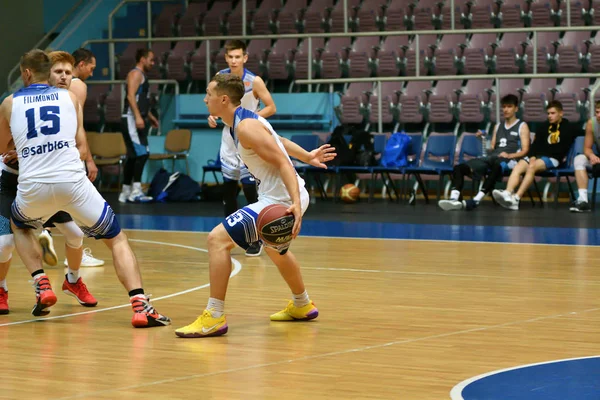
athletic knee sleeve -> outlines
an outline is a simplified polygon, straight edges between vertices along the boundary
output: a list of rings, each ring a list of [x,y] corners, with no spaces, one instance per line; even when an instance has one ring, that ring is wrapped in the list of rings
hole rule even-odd
[[[4,263],[9,261],[12,257],[12,253],[15,247],[14,242],[14,238],[12,234],[9,234],[0,236],[0,263]]]
[[[585,170],[587,165],[589,164],[589,160],[584,154],[580,154],[575,157],[574,162],[574,170]]]
[[[64,235],[66,244],[70,247],[75,249],[81,247],[83,244],[83,240],[84,234],[77,224],[73,221],[61,224],[55,224],[57,229]]]
[[[248,204],[256,203],[258,200],[257,186],[255,182],[251,183],[245,184],[243,182],[242,187],[245,196],[247,200]]]
[[[237,196],[239,188],[238,185],[238,181],[225,181],[223,184],[223,202],[224,206],[225,216],[228,216],[238,210]]]

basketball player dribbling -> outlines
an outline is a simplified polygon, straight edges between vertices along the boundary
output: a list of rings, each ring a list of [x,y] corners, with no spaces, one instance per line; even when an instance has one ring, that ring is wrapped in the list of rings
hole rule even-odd
[[[326,144],[309,153],[294,143],[278,136],[266,119],[240,106],[241,100],[245,93],[243,79],[231,74],[217,74],[208,85],[205,99],[210,115],[222,118],[224,123],[230,127],[230,134],[237,145],[238,155],[258,182],[258,201],[239,210],[228,217],[210,232],[208,239],[210,285],[210,297],[204,313],[191,324],[175,330],[178,337],[193,338],[224,335],[228,329],[224,313],[224,302],[231,270],[230,251],[237,245],[244,249],[258,240],[256,221],[261,210],[272,204],[283,204],[295,218],[292,236],[296,237],[300,231],[302,217],[309,204],[309,195],[304,186],[304,182],[295,171],[288,154],[306,163],[317,167],[326,168],[325,162],[332,160],[335,156],[335,149]],[[318,317],[318,310],[308,297],[301,274],[299,264],[292,252],[288,250],[290,243],[275,247],[264,244],[267,253],[292,291],[293,297],[285,309],[270,316],[271,321],[309,320]]]
[[[255,112],[263,118],[267,118],[275,114],[276,107],[271,95],[262,79],[243,67],[248,59],[245,42],[238,40],[230,40],[225,45],[225,59],[229,68],[221,70],[216,74],[232,74],[240,77],[244,83],[245,93],[241,100],[241,106],[246,109]],[[223,188],[223,199],[225,216],[230,215],[238,209],[237,197],[238,193],[238,180],[242,182],[242,188],[248,204],[254,203],[258,200],[256,182],[244,164],[238,159],[236,146],[229,131],[229,126],[225,125],[223,129],[220,150],[221,169],[224,181]],[[262,244],[258,241],[251,244],[246,251],[246,255],[251,257],[260,256],[262,251]],[[214,129],[217,125],[215,116],[209,115],[208,122],[210,127]],[[259,110],[260,102],[265,106]]]
[[[43,222],[60,210],[66,211],[83,224],[83,230],[87,234],[103,241],[111,251],[117,275],[124,287],[128,290],[133,311],[132,326],[137,327],[163,326],[170,324],[170,319],[156,312],[142,288],[142,280],[137,261],[126,236],[121,230],[115,214],[87,177],[81,159],[85,159],[87,148],[85,134],[82,128],[82,112],[76,95],[64,89],[48,86],[51,64],[47,53],[37,49],[25,53],[21,59],[20,66],[24,87],[4,100],[0,106],[0,153],[5,153],[13,140],[18,157],[19,171],[17,195],[11,207],[11,225],[17,250],[23,262],[33,278],[36,295],[36,304],[32,312],[36,316],[48,314],[48,309],[58,301],[47,276],[43,271],[41,251],[33,230],[41,226]]]

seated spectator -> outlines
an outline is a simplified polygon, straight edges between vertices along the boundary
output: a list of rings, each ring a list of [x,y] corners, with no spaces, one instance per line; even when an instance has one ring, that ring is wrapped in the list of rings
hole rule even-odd
[[[578,188],[578,197],[576,201],[571,204],[570,212],[588,212],[592,210],[588,201],[588,174],[587,169],[600,164],[600,158],[593,152],[593,145],[596,144],[598,150],[600,147],[600,101],[595,102],[595,118],[590,118],[587,123],[586,128],[584,146],[584,154],[580,154],[575,157],[574,162],[575,175]]]
[[[520,200],[534,180],[535,174],[558,167],[569,151],[576,137],[580,135],[580,129],[575,125],[570,123],[567,119],[563,119],[563,111],[562,104],[558,101],[551,101],[547,107],[548,122],[541,124],[536,130],[535,137],[527,157],[519,161],[510,175],[506,190],[493,190],[493,197],[502,207],[512,210],[518,210]],[[521,175],[525,175],[520,185]],[[514,194],[517,187],[518,191]]]
[[[438,206],[444,210],[471,210],[477,207],[483,198],[492,191],[497,181],[503,176],[503,172],[511,169],[516,165],[517,161],[526,155],[529,149],[530,141],[530,131],[528,125],[515,117],[518,110],[518,98],[514,95],[510,94],[503,97],[501,101],[504,123],[496,124],[493,131],[491,152],[485,156],[469,160],[453,168],[451,193],[449,200],[439,200]],[[461,191],[464,185],[464,175],[482,181],[486,176],[483,187],[472,200],[460,201]],[[481,131],[477,131],[477,136],[481,136]]]

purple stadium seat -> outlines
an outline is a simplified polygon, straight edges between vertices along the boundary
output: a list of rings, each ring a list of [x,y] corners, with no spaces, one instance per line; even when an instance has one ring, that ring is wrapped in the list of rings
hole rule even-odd
[[[553,90],[556,90],[556,81],[553,79],[532,79],[529,84],[525,93],[523,93],[522,100],[523,120],[530,122],[542,122],[547,120],[546,105],[554,98]]]
[[[554,58],[556,65],[556,72],[567,73],[576,73],[582,71],[582,63],[587,53],[587,45],[586,43],[589,39],[589,33],[585,32],[566,32],[564,36],[559,41]]]
[[[271,46],[270,39],[254,39],[248,43],[247,48],[248,59],[244,67],[251,71],[255,74],[259,76],[264,77],[265,70],[266,56],[266,51],[270,49]]]
[[[546,73],[550,71],[551,65],[551,61],[553,60],[555,52],[555,47],[559,38],[559,32],[539,32],[537,40],[538,47],[537,58],[537,73]],[[524,56],[525,70],[528,74],[533,72],[533,44],[531,38],[529,45],[526,47]]]
[[[135,42],[133,43],[129,43],[121,55],[118,56],[118,68],[119,72],[118,75],[119,79],[125,79],[130,70],[134,68],[136,64],[135,59],[135,54],[138,48],[143,48],[147,45],[145,43]]]
[[[387,0],[364,0],[356,14],[355,23],[356,28],[357,26],[357,31],[363,32],[372,31],[379,31],[378,19],[381,14],[382,6],[387,5]]]
[[[403,46],[408,46],[408,36],[387,36],[384,41],[380,50],[377,55],[377,76],[396,76],[400,75],[400,55],[404,54]]]
[[[521,61],[523,54],[523,43],[526,43],[528,35],[527,33],[505,33],[500,40],[498,46],[495,50],[492,60],[492,69],[497,73],[515,73],[519,72],[519,62]]]
[[[450,7],[451,5],[449,1],[444,2],[446,3],[439,2],[442,4],[441,9],[436,21],[435,20],[436,29],[440,29],[447,30],[451,29],[451,11]],[[462,2],[455,1],[455,29],[465,29],[463,22],[462,24],[461,16],[466,8],[467,6],[460,3]]]
[[[294,77],[296,79],[308,79],[308,63],[307,42],[306,38],[298,47],[293,63]],[[321,54],[325,49],[325,38],[312,38],[312,79],[319,75],[321,67]]]
[[[597,26],[600,25],[600,1],[596,0],[591,0],[590,3],[590,7],[585,7],[588,8],[587,15],[589,16],[587,17],[590,22],[589,24]]]
[[[471,5],[468,13],[465,13],[465,19],[469,28],[476,29],[493,28],[498,14],[498,6],[495,0],[478,0]]]
[[[217,36],[222,34],[223,25],[224,21],[223,18],[232,8],[232,1],[215,1],[210,10],[206,14],[203,21],[203,27],[202,31],[205,36]]]
[[[343,1],[338,1],[333,8],[330,14],[328,23],[330,32],[344,32],[344,18]],[[355,18],[355,14],[354,10],[359,6],[361,0],[347,0],[347,8],[348,6],[347,15],[349,20],[348,23],[348,29],[350,30],[351,26],[350,21],[353,21]]]
[[[489,61],[492,57],[494,52],[494,48],[497,43],[497,38],[495,34],[474,34],[469,41],[467,48],[465,48],[463,52],[464,64],[464,68],[463,70],[465,74],[484,74],[488,72]]]
[[[523,79],[501,79],[500,82],[500,95],[496,91],[496,87],[495,85],[492,87],[493,91],[490,97],[490,103],[489,103],[491,112],[490,115],[490,120],[495,123],[496,122],[496,103],[497,99],[500,99],[506,95],[511,94],[516,95],[520,102],[522,97],[524,89],[524,83]]]
[[[341,122],[344,124],[358,124],[363,122],[364,118],[364,114],[368,106],[369,97],[373,90],[373,85],[370,83],[351,83],[341,97]]]
[[[170,37],[175,35],[176,30],[176,25],[179,14],[183,11],[183,4],[166,4],[161,11],[154,23],[154,36],[159,37]]]
[[[426,75],[429,69],[429,64],[435,48],[438,42],[437,35],[421,35],[420,38],[419,48],[420,62],[419,70],[421,76]],[[415,52],[416,48],[416,42],[414,39],[405,50],[400,61],[402,73],[407,76],[414,76],[416,71],[416,56]]]
[[[403,88],[403,82],[381,82],[382,102],[382,122],[386,124],[394,122],[394,116],[393,109],[397,107],[399,95]],[[373,95],[370,96],[369,101],[369,107],[370,111],[369,116],[369,122],[373,124],[378,123],[379,112],[378,111],[378,102],[377,91],[373,88]]]
[[[420,0],[414,8],[411,19],[413,22],[413,30],[431,30],[435,29],[436,21],[439,21],[440,8],[439,7],[439,0]]]
[[[286,34],[299,33],[297,28],[298,24],[302,19],[303,12],[307,7],[307,0],[288,0],[277,16],[277,32],[280,34]]]
[[[179,35],[184,37],[193,36],[197,36],[201,32],[202,20],[207,11],[208,2],[202,2],[198,3],[190,3],[182,16],[179,21]]]
[[[235,8],[227,18],[227,31],[228,35],[243,35],[243,16],[242,14],[243,10],[242,6],[242,2],[240,1]],[[247,0],[246,27],[247,33],[251,33],[251,27],[253,12],[256,8],[256,0]]]
[[[122,93],[120,85],[114,85],[113,88],[106,98],[105,103],[105,122],[112,124],[120,124],[121,122],[122,111],[121,105]]]
[[[267,67],[269,79],[280,80],[287,80],[289,77],[290,66],[293,62],[293,58],[297,47],[297,39],[279,39],[273,46],[267,57]]]
[[[276,23],[276,17],[277,13],[282,6],[281,0],[263,0],[254,14],[252,22],[252,33],[255,35],[273,34],[271,27]]]
[[[402,123],[423,123],[423,116],[422,111],[427,103],[428,93],[431,93],[431,82],[414,81],[416,82],[408,82],[404,90],[399,97],[399,107],[400,111],[399,118]]]
[[[333,0],[324,0],[319,2],[313,1],[311,3],[307,9],[304,15],[304,33],[321,33],[325,32],[325,28],[326,22],[329,18],[329,9],[333,8]]]
[[[462,81],[458,80],[454,81],[438,81],[437,85],[433,88],[428,100],[429,106],[428,121],[434,123],[449,123],[453,121],[455,116],[456,106],[458,102],[458,92],[462,86]]]
[[[167,61],[167,79],[174,79],[178,81],[186,81],[189,75],[185,67],[189,64],[191,56],[195,50],[195,43],[192,41],[178,41],[171,53]]]
[[[380,44],[379,37],[358,37],[353,44],[352,49],[349,54],[349,77],[370,77],[374,69],[374,61]]]
[[[381,18],[384,26],[384,30],[389,31],[397,31],[406,30],[405,17],[405,10],[406,0],[391,0]]]
[[[203,41],[193,54],[191,58],[191,68],[190,70],[192,79],[199,81],[206,81],[206,69],[207,63],[211,66],[210,75],[214,74],[213,64],[215,60],[216,55],[219,50],[219,40],[210,40],[210,57],[208,60],[206,56],[207,41]]]
[[[535,2],[531,3],[529,13],[531,16],[531,26],[536,27],[551,26],[555,26],[555,21],[558,22],[558,5],[556,0],[538,0]]]
[[[170,42],[153,42],[151,48],[155,55],[155,65],[147,74],[150,79],[161,79],[162,77],[161,71],[166,69],[166,64],[171,52],[171,46]]]
[[[466,42],[466,38],[464,34],[452,34],[448,35],[444,35],[433,55],[432,62],[433,70],[436,75],[456,75],[464,63],[462,56],[464,46]]]
[[[590,88],[589,79],[585,78],[567,78],[562,82],[554,96],[554,100],[558,100],[562,103],[563,107],[564,118],[568,119],[571,122],[580,122],[582,112],[587,99]]]
[[[83,110],[84,119],[84,123],[89,124],[96,124],[100,123],[100,115],[99,110],[104,106],[106,98],[110,90],[110,86],[105,84],[98,85],[94,84],[92,85],[88,85],[87,99],[86,99]]]
[[[523,19],[526,13],[527,5],[525,0],[506,0],[501,6],[498,14],[498,18],[500,22],[502,28],[517,27],[523,27],[524,23]]]
[[[571,0],[570,4],[571,6],[571,26],[585,26],[585,19],[590,17],[587,14],[587,9],[589,9],[589,0]],[[558,13],[558,16],[560,20],[560,26],[567,26],[567,9],[565,1],[561,1]]]
[[[480,123],[485,120],[486,110],[489,110],[489,94],[492,90],[493,80],[469,80],[463,89],[459,99],[458,107],[459,123]]]
[[[347,65],[348,53],[351,48],[350,37],[334,37],[329,40],[325,51],[321,54],[322,70],[322,78],[341,78],[343,73],[343,66]]]

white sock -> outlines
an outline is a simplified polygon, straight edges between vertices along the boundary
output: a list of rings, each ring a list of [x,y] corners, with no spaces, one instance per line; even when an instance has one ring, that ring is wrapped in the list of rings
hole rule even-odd
[[[34,281],[36,281],[40,279],[42,277],[46,275],[45,273],[40,273],[38,274],[33,277]]]
[[[7,282],[6,284],[6,279],[2,280],[0,280],[0,287],[4,289],[6,291],[8,291]]]
[[[519,202],[520,201],[520,197],[519,196],[515,194],[514,197],[515,201]]]
[[[578,201],[582,201],[588,202],[588,193],[587,189],[578,189]]]
[[[450,200],[457,201],[459,200],[460,195],[460,191],[456,190],[452,190],[450,196]]]
[[[67,268],[67,279],[69,283],[74,284],[78,281],[79,277],[79,270],[72,270],[71,268]]]
[[[299,294],[293,294],[293,298],[294,306],[297,307],[302,307],[308,305],[310,302],[309,297],[306,291],[306,289],[303,293]]]
[[[133,191],[142,191],[141,182],[134,182],[133,185]]]
[[[210,297],[207,305],[206,309],[210,311],[213,317],[217,318],[222,316],[224,313],[224,302],[225,301]]]
[[[475,197],[474,196],[474,201],[478,203],[485,197],[486,193],[479,191]]]
[[[124,185],[126,184],[122,185],[122,193],[126,193],[127,194],[131,192],[131,186],[129,185]]]
[[[138,295],[130,296],[130,300],[137,298],[139,298],[143,300],[146,300],[147,298],[148,297],[144,294],[136,294]]]

